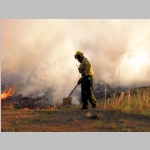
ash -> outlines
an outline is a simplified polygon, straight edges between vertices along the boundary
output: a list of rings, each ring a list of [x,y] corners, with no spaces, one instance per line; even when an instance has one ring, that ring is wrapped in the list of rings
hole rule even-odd
[[[39,97],[35,98],[31,97],[24,97],[20,94],[21,95],[14,95],[10,97],[9,97],[5,100],[1,100],[1,107],[3,108],[12,107],[16,109],[22,109],[26,108],[31,109],[44,109],[49,108],[54,106],[52,104],[48,104],[47,102],[48,100],[47,98],[43,96],[44,97]]]

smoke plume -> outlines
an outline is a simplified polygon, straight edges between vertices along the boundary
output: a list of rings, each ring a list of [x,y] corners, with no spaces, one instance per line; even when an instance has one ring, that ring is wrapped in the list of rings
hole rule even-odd
[[[83,51],[85,56],[91,61],[94,69],[95,77],[94,83],[106,83],[112,86],[142,86],[150,84],[150,27],[150,20],[138,19],[130,20],[122,19],[66,19],[18,19],[14,20],[10,19],[11,20],[2,20],[2,54],[1,81],[2,85],[10,84],[14,84],[17,92],[27,95],[31,94],[35,92],[40,95],[47,95],[48,98],[55,103],[61,102],[63,97],[67,97],[75,86],[80,76],[77,67],[80,64],[74,59],[74,55],[77,50]],[[76,88],[78,92],[80,87]]]

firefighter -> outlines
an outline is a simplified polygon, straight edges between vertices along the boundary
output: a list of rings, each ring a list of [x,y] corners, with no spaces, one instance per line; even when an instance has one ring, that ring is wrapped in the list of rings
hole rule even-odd
[[[75,60],[76,59],[80,62],[80,66],[79,66],[78,70],[81,75],[81,77],[78,81],[78,84],[81,84],[81,94],[82,106],[81,110],[88,109],[88,99],[91,104],[93,108],[96,108],[97,104],[97,101],[94,94],[93,93],[93,88],[94,74],[91,62],[87,59],[89,58],[84,57],[84,53],[80,51],[77,51],[74,56],[75,56]]]

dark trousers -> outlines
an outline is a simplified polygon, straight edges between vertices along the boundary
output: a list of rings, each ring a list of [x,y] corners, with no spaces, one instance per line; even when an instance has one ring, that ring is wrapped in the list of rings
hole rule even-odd
[[[94,94],[93,93],[93,85],[94,77],[92,76],[88,76],[84,77],[81,83],[81,96],[82,104],[82,108],[88,108],[88,99],[91,104],[93,108],[97,103],[97,101]]]

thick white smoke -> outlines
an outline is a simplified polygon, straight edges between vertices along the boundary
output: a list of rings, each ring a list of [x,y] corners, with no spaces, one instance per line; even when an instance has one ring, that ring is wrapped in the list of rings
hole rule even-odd
[[[48,95],[50,99],[56,103],[62,101],[62,98],[67,96],[75,86],[79,77],[77,66],[79,63],[74,59],[74,55],[77,50],[83,51],[85,56],[89,58],[93,65],[95,73],[95,83],[100,83],[104,82],[114,86],[118,85],[123,86],[134,86],[150,85],[150,78],[149,80],[150,73],[150,20],[125,20],[121,19],[117,20],[111,19],[110,20],[104,19],[67,19],[69,20],[61,19],[32,19],[28,20],[24,19],[20,19],[16,20],[2,20],[2,66],[1,72],[2,76],[1,81],[2,84],[8,84],[12,83],[16,85],[17,91],[26,95],[30,94],[35,91],[40,94],[44,94]]]

